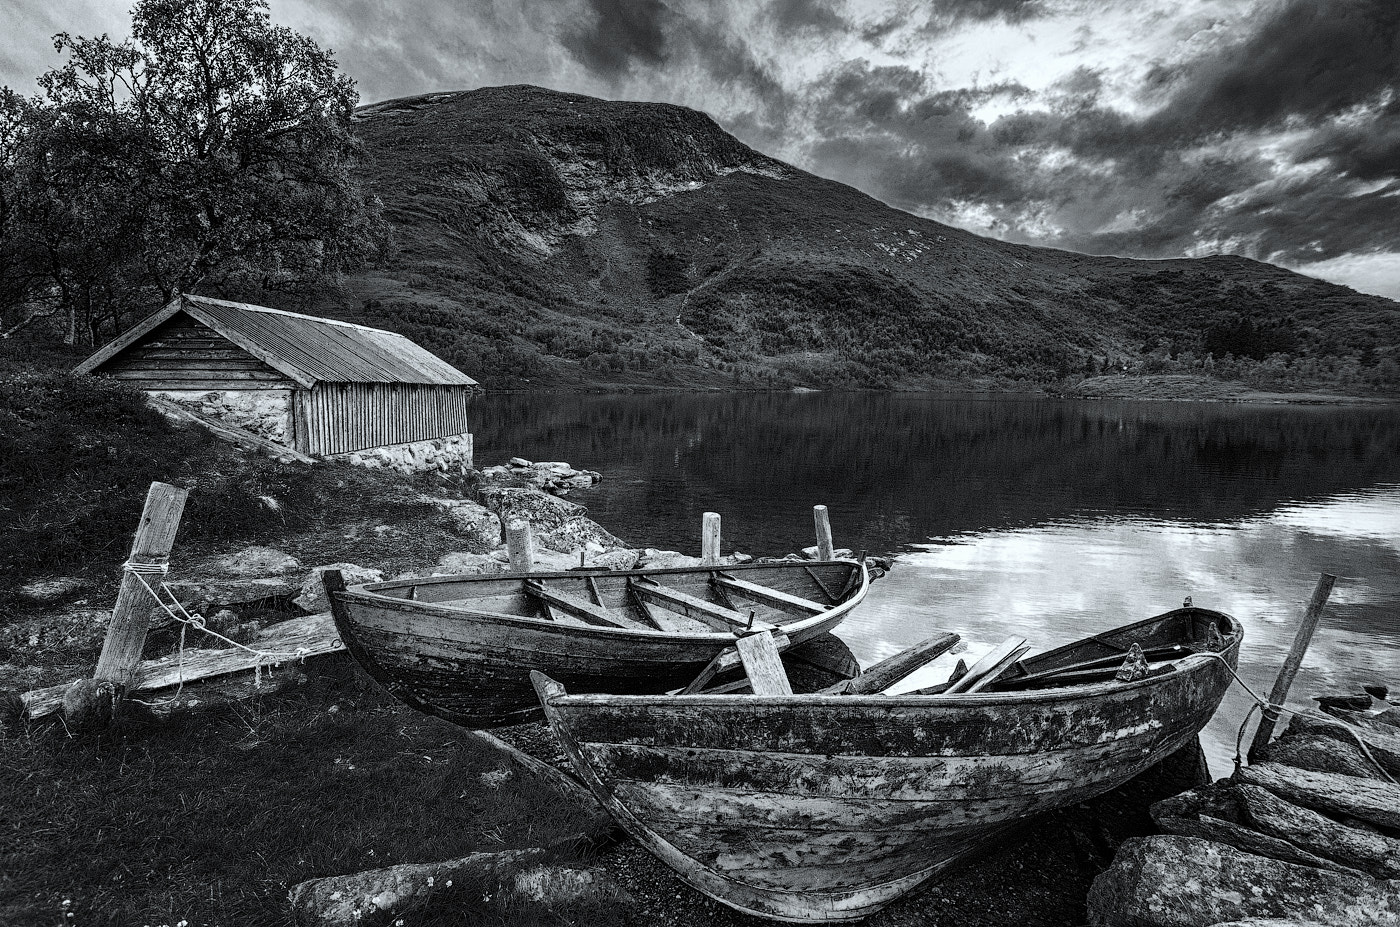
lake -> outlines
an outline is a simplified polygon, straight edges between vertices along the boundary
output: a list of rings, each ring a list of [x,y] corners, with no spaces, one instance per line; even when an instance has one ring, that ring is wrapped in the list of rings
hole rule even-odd
[[[1294,703],[1325,690],[1379,680],[1400,689],[1400,411],[1393,407],[1209,404],[875,393],[688,393],[629,395],[505,395],[484,397],[475,405],[477,467],[500,463],[512,456],[567,462],[603,473],[603,483],[568,497],[629,544],[698,554],[702,512],[723,515],[723,550],[777,556],[814,544],[811,506],[828,505],[837,546],[897,556],[895,567],[837,632],[866,665],[944,628],[990,644],[1014,632],[1041,650],[1181,605],[1183,599],[1237,616],[1247,627],[1240,675],[1266,695],[1321,571],[1339,579],[1292,694]],[[1234,687],[1203,738],[1215,772],[1226,773],[1250,698]]]

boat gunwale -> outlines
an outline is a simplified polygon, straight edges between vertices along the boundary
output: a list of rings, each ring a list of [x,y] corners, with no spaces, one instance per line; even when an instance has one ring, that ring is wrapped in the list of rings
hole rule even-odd
[[[817,708],[840,707],[853,708],[923,708],[984,707],[996,705],[1070,701],[1158,686],[1203,672],[1207,667],[1218,663],[1216,656],[1232,667],[1231,657],[1237,658],[1243,635],[1243,625],[1231,615],[1210,609],[1192,608],[1197,611],[1227,619],[1231,629],[1226,638],[1229,642],[1220,651],[1188,652],[1167,671],[1129,682],[1113,680],[1031,690],[989,691],[951,695],[884,695],[879,693],[852,695],[799,694],[775,696],[756,696],[751,694],[619,695],[600,693],[559,694],[548,697],[550,706],[571,707],[614,705],[643,708],[683,706],[687,709],[719,707],[751,706],[757,709]],[[1146,623],[1173,614],[1168,612],[1140,623]]]
[[[846,614],[861,603],[869,590],[870,578],[866,565],[853,559],[840,558],[827,561],[779,561],[770,563],[648,569],[479,574],[461,574],[352,585],[338,594],[343,601],[354,600],[356,604],[392,610],[435,614],[452,620],[470,618],[498,625],[518,625],[538,630],[566,633],[571,637],[588,636],[678,640],[682,641],[730,643],[739,636],[737,626],[734,631],[682,632],[648,628],[615,627],[587,624],[561,624],[547,618],[475,609],[467,605],[404,599],[384,594],[379,589],[458,581],[529,580],[576,578],[587,576],[625,577],[725,572],[735,569],[771,568],[787,563],[809,567],[838,563],[856,566],[860,572],[860,583],[845,600],[833,604],[821,612],[775,623],[775,627],[790,637],[830,621],[834,616]]]

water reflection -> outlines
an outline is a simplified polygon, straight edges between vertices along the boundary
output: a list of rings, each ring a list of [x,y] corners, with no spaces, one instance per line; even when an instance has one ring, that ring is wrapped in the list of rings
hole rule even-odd
[[[841,632],[863,660],[878,659],[941,627],[996,640],[1014,631],[1045,647],[1177,606],[1185,596],[1243,619],[1248,633],[1241,666],[1251,686],[1268,689],[1320,570],[1340,577],[1324,622],[1293,691],[1297,696],[1375,678],[1400,686],[1400,415],[1386,407],[1299,407],[864,394],[682,394],[618,396],[489,396],[476,405],[478,463],[498,463],[513,455],[570,462],[604,472],[604,483],[576,498],[601,522],[632,543],[698,553],[701,512],[718,511],[724,517],[724,549],[778,555],[812,543],[811,505],[828,504],[839,545],[900,554],[898,564]],[[1233,691],[1207,738],[1216,768],[1229,754],[1248,699]]]
[[[1340,577],[1292,692],[1296,700],[1327,689],[1374,680],[1400,683],[1400,486],[1390,485],[1320,501],[1286,506],[1273,513],[1210,526],[1150,519],[1096,518],[937,540],[900,555],[896,571],[875,586],[865,605],[846,624],[842,633],[862,661],[880,659],[926,636],[934,628],[953,628],[969,638],[996,641],[1012,632],[1046,648],[1177,606],[1187,594],[1198,605],[1232,613],[1247,624],[1240,674],[1257,691],[1267,694],[1320,570]],[[1207,749],[1216,771],[1227,768],[1239,726],[1249,707],[1248,697],[1234,689],[1207,732]]]

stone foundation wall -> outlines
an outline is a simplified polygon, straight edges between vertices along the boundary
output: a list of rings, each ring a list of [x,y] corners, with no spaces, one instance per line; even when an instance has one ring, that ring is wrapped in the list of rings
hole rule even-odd
[[[292,446],[292,391],[284,389],[270,390],[152,390],[151,394],[177,403],[195,411],[249,431],[259,436],[288,446]]]
[[[473,437],[469,432],[457,435],[401,444],[369,448],[338,455],[330,455],[331,459],[344,460],[354,465],[372,469],[393,469],[408,473],[437,469],[445,473],[465,473],[473,467]]]

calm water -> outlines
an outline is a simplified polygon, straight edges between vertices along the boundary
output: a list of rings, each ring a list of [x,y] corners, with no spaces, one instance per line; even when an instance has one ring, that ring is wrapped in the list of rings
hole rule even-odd
[[[698,554],[701,514],[713,510],[723,515],[723,549],[777,556],[813,543],[811,506],[827,504],[838,546],[898,555],[896,566],[838,632],[865,664],[888,655],[942,628],[990,644],[1014,632],[1042,649],[1180,605],[1183,598],[1239,616],[1247,626],[1241,673],[1254,688],[1267,692],[1320,571],[1339,575],[1329,608],[1293,691],[1295,701],[1323,689],[1380,679],[1400,689],[1400,410],[1357,407],[1300,407],[819,393],[487,397],[477,405],[476,452],[479,467],[514,456],[565,461],[604,473],[600,486],[571,496],[628,543]],[[1234,690],[1206,734],[1207,750],[1218,773],[1227,768],[1249,698]]]

